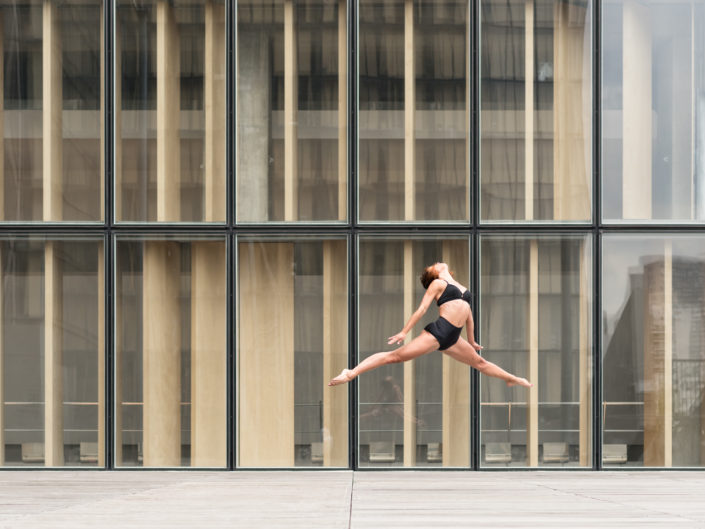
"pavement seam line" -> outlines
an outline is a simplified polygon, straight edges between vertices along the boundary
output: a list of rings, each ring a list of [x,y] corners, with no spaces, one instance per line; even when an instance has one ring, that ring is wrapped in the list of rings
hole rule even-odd
[[[351,529],[352,514],[353,504],[353,497],[355,482],[355,471],[351,472],[351,482],[350,493],[349,506],[349,510],[348,529]]]

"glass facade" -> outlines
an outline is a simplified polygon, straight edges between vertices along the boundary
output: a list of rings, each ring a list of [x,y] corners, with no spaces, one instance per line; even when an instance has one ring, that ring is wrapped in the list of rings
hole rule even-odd
[[[0,466],[127,468],[563,468],[705,468],[705,360],[701,344],[705,295],[704,75],[705,2],[521,0],[250,0],[40,1],[5,0],[0,9]],[[349,385],[328,387],[330,378],[383,350],[419,306],[425,291],[417,278],[425,266],[447,261],[457,280],[469,289],[481,357],[535,385],[512,388],[437,351],[363,374]],[[408,343],[438,314],[434,303],[407,336]]]

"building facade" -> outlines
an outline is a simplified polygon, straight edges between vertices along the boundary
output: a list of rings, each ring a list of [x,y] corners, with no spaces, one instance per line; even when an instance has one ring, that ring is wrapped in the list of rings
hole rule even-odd
[[[705,2],[660,2],[653,0],[241,0],[74,0],[6,0],[0,4],[0,133],[0,464],[5,467],[374,468],[696,468],[705,466]],[[399,331],[424,295],[418,277],[424,265],[448,261],[458,280],[470,288],[482,356],[535,383],[531,389],[509,387],[437,352],[365,374],[348,387],[325,386],[342,369],[388,347],[386,338]],[[436,317],[432,309],[413,332]]]

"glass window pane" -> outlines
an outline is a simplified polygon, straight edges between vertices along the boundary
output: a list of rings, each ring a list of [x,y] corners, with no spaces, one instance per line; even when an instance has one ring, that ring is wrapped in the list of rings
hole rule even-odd
[[[345,221],[347,217],[347,33],[346,2],[338,0],[275,0],[265,3],[255,0],[238,0],[237,8],[237,219],[241,222]]]
[[[702,426],[705,420],[705,402],[703,398],[705,383],[704,322],[705,288],[705,239],[701,236],[620,235],[612,234],[604,236],[602,265],[603,325],[603,464],[610,465],[661,467],[705,467],[705,434]]]
[[[237,360],[238,414],[237,464],[242,467],[286,467],[303,466],[348,467],[348,392],[343,388],[326,386],[329,380],[348,365],[348,320],[347,241],[341,238],[322,239],[266,239],[240,238],[238,244],[238,356]]]
[[[444,0],[433,2],[359,0],[359,139],[359,218],[363,221],[469,221],[469,167],[468,134],[469,127],[468,38],[470,11],[466,1]]]
[[[533,388],[508,387],[500,380],[481,376],[481,466],[592,466],[591,426],[592,422],[592,327],[591,320],[592,292],[590,239],[582,236],[553,236],[537,237],[515,236],[482,236],[481,241],[480,269],[481,279],[480,305],[483,357],[532,382]]]
[[[104,307],[104,252],[102,239],[53,239],[13,237],[0,240],[0,298],[2,304],[0,318],[0,396],[0,464],[10,466],[105,466],[104,398],[105,388]]]
[[[705,1],[660,3],[652,0],[640,2],[610,0],[602,3],[602,173],[603,217],[609,221],[705,221],[705,161],[703,139],[705,131],[705,41],[702,37],[705,27]]]
[[[226,326],[226,243],[224,238],[149,238],[119,237],[116,242],[115,357],[115,463],[119,466],[172,467],[223,467],[227,465]]]
[[[481,218],[485,221],[591,221],[591,180],[592,42],[591,1],[575,2],[565,0],[481,0]]]
[[[226,110],[225,87],[225,7],[222,0],[180,0],[170,1],[148,0],[138,3],[121,0],[116,3],[115,72],[115,216],[117,221],[168,222],[224,222],[226,218],[225,132]]]
[[[439,466],[466,467],[470,465],[470,368],[438,352],[434,352],[405,363],[387,365],[361,375],[358,380],[359,396],[359,465],[367,467],[404,466]],[[469,286],[469,246],[467,238],[399,239],[364,237],[359,241],[359,346],[358,359],[362,361],[377,352],[395,349],[387,343],[387,338],[400,331],[416,309],[426,291],[417,279],[425,267],[440,261],[447,262],[460,283]],[[425,325],[437,319],[437,311],[433,307],[407,336],[407,342],[421,333]]]
[[[103,14],[101,0],[89,0],[79,3],[50,1],[4,2],[0,7],[0,53],[3,83],[0,101],[0,221],[100,221],[103,217],[103,85],[102,81],[103,55],[102,35]]]

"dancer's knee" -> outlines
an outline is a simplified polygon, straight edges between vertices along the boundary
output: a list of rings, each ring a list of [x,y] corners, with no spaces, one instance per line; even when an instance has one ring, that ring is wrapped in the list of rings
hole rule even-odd
[[[396,351],[390,351],[392,352],[388,352],[385,358],[386,363],[391,364],[398,363],[402,363],[403,359],[400,354]]]
[[[489,366],[489,362],[479,355],[477,354],[475,355],[474,356],[472,366],[476,369],[480,371],[484,370],[485,369]]]

